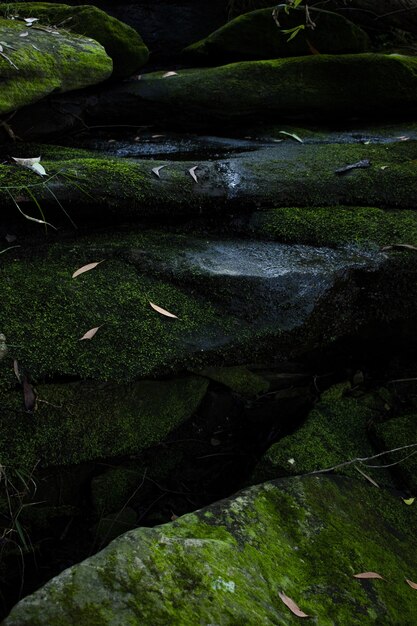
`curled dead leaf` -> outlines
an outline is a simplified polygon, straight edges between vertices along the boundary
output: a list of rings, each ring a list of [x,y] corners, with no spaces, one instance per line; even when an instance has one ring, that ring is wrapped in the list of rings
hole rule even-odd
[[[405,579],[407,584],[413,589],[417,590],[417,583],[415,583],[412,581],[408,579]]]
[[[17,379],[20,384],[22,383],[21,377],[19,369],[18,361],[15,359],[14,358],[13,367],[13,368],[15,375]]]
[[[296,140],[297,141],[301,143],[305,143],[303,141],[297,134],[284,131],[279,131],[279,134],[285,135]]]
[[[417,251],[417,247],[411,244],[391,244],[393,245],[388,245],[381,248],[381,251],[398,250],[404,250]]]
[[[163,165],[152,168],[152,172],[159,178],[160,178],[160,173],[159,173],[162,168],[166,167],[166,165]]]
[[[94,262],[83,266],[77,270],[73,273],[72,278],[74,278],[80,275],[93,269],[103,262],[104,261],[100,261],[98,262]]]
[[[195,173],[199,166],[194,166],[188,170],[189,172],[189,173],[195,182],[198,183],[198,179]]]
[[[86,332],[79,340],[79,341],[84,340],[91,340],[95,335],[101,326],[97,327],[95,327]]]
[[[292,613],[298,617],[302,618],[306,618],[310,616],[305,613],[304,613],[292,599],[284,594],[284,593],[281,592],[278,594],[283,603],[289,608]]]
[[[150,305],[154,310],[162,315],[170,318],[179,319],[178,316],[175,315],[166,310],[151,302],[150,301]]]
[[[21,34],[18,36],[23,37],[29,36],[27,35],[29,34],[28,31],[27,31],[20,33]]]
[[[353,575],[354,578],[361,579],[380,579],[384,580],[384,578],[379,574],[375,572],[364,572]]]
[[[178,73],[174,71],[169,71],[165,73],[164,73],[162,77],[165,78],[175,76],[179,75],[178,74]]]
[[[19,166],[30,170],[36,173],[41,176],[46,176],[47,174],[44,168],[40,163],[41,157],[26,158],[22,158],[12,157],[13,161]]]

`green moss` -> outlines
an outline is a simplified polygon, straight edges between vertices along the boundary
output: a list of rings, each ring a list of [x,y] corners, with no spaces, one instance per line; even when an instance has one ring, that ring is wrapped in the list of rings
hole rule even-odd
[[[299,429],[272,445],[254,471],[254,481],[274,478],[288,474],[302,474],[329,468],[356,458],[370,456],[375,453],[367,437],[367,422],[377,414],[363,400],[342,394],[349,389],[347,385],[338,385],[324,393],[320,402],[310,413],[306,421]],[[363,468],[370,475],[379,483],[390,484],[390,479],[385,471]],[[353,476],[360,476],[352,464],[337,470],[338,472]]]
[[[401,624],[411,626],[417,621],[417,612],[412,591],[404,582],[404,577],[412,578],[417,552],[412,530],[416,521],[416,514],[384,491],[354,480],[306,477],[285,480],[252,488],[199,513],[185,516],[172,523],[153,529],[143,528],[130,532],[84,563],[67,570],[43,589],[19,604],[5,622],[5,626],[38,626],[47,620],[50,626],[69,626],[77,615],[88,626],[99,616],[102,626],[132,624],[189,626],[198,621],[218,624],[277,623],[289,626],[298,622],[277,596],[280,591],[295,599],[302,609],[322,625],[347,624],[354,626],[390,626],[396,622],[401,605]],[[352,574],[367,570],[379,571],[387,580],[361,581],[355,579]]]
[[[211,367],[200,370],[199,374],[224,385],[233,391],[245,397],[252,397],[267,392],[269,388],[269,382],[244,367]]]
[[[301,243],[315,245],[336,246],[346,244],[374,245],[378,246],[399,243],[417,244],[417,214],[414,210],[394,211],[385,211],[381,209],[372,207],[337,207],[326,207],[302,208],[297,207],[273,209],[255,213],[251,222],[251,226],[257,235],[289,243]]]
[[[94,6],[84,5],[75,7],[63,4],[36,2],[13,3],[13,15],[19,15],[20,18],[31,17],[39,18],[38,24],[51,25],[95,40],[102,45],[113,62],[113,77],[128,77],[148,61],[149,52],[137,31]],[[0,4],[0,14],[7,16],[10,12],[10,4]]]
[[[283,31],[294,28],[303,23],[304,9],[290,11],[287,15],[283,10],[279,16],[281,29],[276,24],[270,7],[241,15],[204,39],[186,48],[183,53],[186,60],[198,64],[204,63],[211,64],[246,60],[269,59],[310,55],[314,49],[323,54],[344,54],[365,52],[369,47],[369,40],[364,31],[345,18],[333,13],[312,8],[309,13],[316,25],[315,30],[301,30],[296,37],[288,41],[289,35]]]
[[[414,413],[383,422],[375,425],[375,431],[383,450],[392,450],[404,446],[415,445],[417,442],[417,417]],[[417,461],[414,453],[416,449],[408,448],[386,456],[384,462],[397,464],[393,468],[403,483],[409,490],[413,496],[417,496]]]
[[[193,414],[206,392],[208,382],[199,376],[162,382],[144,381],[123,386],[82,383],[70,383],[58,385],[39,385],[37,389],[38,395],[38,408],[32,417],[20,410],[21,396],[9,393],[3,402],[2,425],[2,438],[0,446],[0,461],[4,466],[31,469],[39,458],[41,466],[76,464],[91,460],[133,454],[161,441],[174,429]],[[13,428],[7,424],[13,414]]]
[[[0,73],[2,84],[0,99],[0,114],[6,113],[35,102],[53,92],[74,90],[98,83],[108,78],[112,70],[112,63],[102,47],[96,42],[78,35],[60,32],[59,36],[34,27],[29,30],[25,23],[11,20],[0,19],[0,31],[2,40],[7,42],[7,60],[4,56],[0,58]],[[20,36],[25,30],[30,33],[25,37]]]
[[[106,251],[105,242],[96,241],[98,260],[103,257],[108,259],[93,272],[84,275],[75,280],[70,277],[77,268],[92,260],[91,239],[87,256],[82,241],[75,248],[52,245],[46,250],[39,249],[39,255],[17,259],[3,257],[0,272],[2,304],[0,312],[0,325],[10,347],[9,358],[16,358],[23,369],[28,371],[34,382],[53,376],[73,376],[89,379],[125,381],[159,372],[166,372],[186,362],[190,364],[194,353],[198,364],[200,350],[222,344],[226,339],[231,322],[205,299],[191,295],[167,282],[141,273],[128,261],[118,260],[113,250]],[[180,316],[178,320],[168,319],[151,309],[150,301]],[[92,341],[78,341],[87,330],[100,326],[99,330]],[[8,360],[4,359],[1,363],[8,385],[13,380],[7,372]],[[152,241],[143,238],[144,245]],[[140,237],[136,249],[140,251]]]
[[[320,116],[340,119],[340,114],[366,116],[391,115],[394,109],[404,116],[414,111],[417,101],[417,58],[398,55],[356,54],[352,55],[316,55],[283,59],[243,62],[200,70],[182,70],[173,78],[161,80],[163,74],[159,72],[144,75],[141,80],[129,87],[130,92],[136,94],[148,105],[152,102],[170,108],[171,114],[194,119],[204,111],[205,121],[224,119],[232,120],[249,117],[266,120],[278,115],[304,115],[313,118]]]

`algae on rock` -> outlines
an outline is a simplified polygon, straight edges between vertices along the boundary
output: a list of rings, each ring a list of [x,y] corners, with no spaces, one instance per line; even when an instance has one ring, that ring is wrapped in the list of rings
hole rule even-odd
[[[8,16],[13,11],[13,16],[17,16],[22,19],[34,17],[40,20],[34,25],[40,24],[62,29],[93,39],[102,45],[113,62],[113,76],[119,78],[128,77],[148,61],[149,52],[137,31],[94,6],[86,5],[71,6],[64,4],[41,2],[17,2],[12,4],[0,4],[0,15]],[[29,35],[31,37],[35,29],[31,28]],[[75,66],[80,70],[77,59]]]
[[[4,53],[0,58],[1,89],[0,94],[0,114],[10,112],[37,101],[53,92],[64,92],[83,88],[103,81],[109,77],[112,71],[112,61],[100,44],[88,38],[62,31],[43,30],[34,26],[29,29],[26,23],[8,19],[0,19],[0,33],[2,45],[7,52],[7,60]]]
[[[353,626],[390,626],[397,623],[398,611],[401,606],[401,623],[410,626],[417,622],[417,612],[413,592],[403,580],[414,576],[417,546],[412,528],[416,522],[416,511],[384,491],[355,480],[339,477],[305,477],[286,479],[253,487],[225,500],[156,528],[138,528],[117,539],[98,554],[65,571],[40,590],[20,601],[4,622],[5,626],[73,626],[75,620],[82,625],[121,626],[140,623],[144,626],[184,625],[199,623],[223,625],[242,624],[277,623],[289,626],[298,622],[279,598],[280,591],[295,599],[304,611],[323,626],[346,624]],[[352,575],[363,571],[377,571],[387,580],[366,582],[355,579]]]

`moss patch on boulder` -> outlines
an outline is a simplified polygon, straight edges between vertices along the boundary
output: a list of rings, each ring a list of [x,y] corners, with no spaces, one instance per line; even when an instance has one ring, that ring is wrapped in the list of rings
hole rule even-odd
[[[155,117],[155,106],[160,116],[169,109],[170,118],[187,118],[189,122],[203,114],[205,123],[214,120],[229,120],[245,118],[270,119],[277,115],[333,118],[339,120],[341,115],[353,116],[357,115],[364,116],[392,115],[395,110],[398,116],[411,115],[417,104],[417,58],[399,55],[365,54],[346,55],[317,55],[270,60],[240,62],[213,68],[181,70],[178,75],[164,78],[162,71],[148,74],[130,85],[127,90],[137,97],[142,110],[147,104]]]
[[[71,465],[88,461],[137,453],[153,444],[163,441],[166,436],[194,413],[206,392],[208,381],[200,377],[188,377],[169,381],[143,381],[123,386],[88,383],[73,383],[50,385],[38,385],[37,390],[37,411],[33,414],[26,413],[21,409],[22,397],[19,393],[9,393],[2,400],[0,459],[7,468],[32,469],[39,460],[41,467]],[[7,424],[13,414],[12,426]]]
[[[102,45],[113,62],[113,76],[119,78],[129,76],[146,63],[150,53],[137,31],[94,6],[87,5],[75,6],[43,2],[18,2],[11,4],[0,4],[0,15],[6,16],[12,13],[22,19],[35,16],[39,20],[29,32],[30,37],[38,24],[60,28],[93,39]],[[75,66],[80,71],[77,60]]]
[[[116,540],[98,554],[62,573],[33,595],[22,600],[5,620],[4,626],[72,626],[75,620],[83,625],[118,626],[140,623],[147,626],[162,626],[169,623],[183,626],[197,622],[223,624],[263,623],[288,625],[298,623],[279,597],[280,590],[294,599],[301,608],[321,625],[348,624],[352,626],[390,626],[398,622],[398,607],[401,607],[401,623],[416,624],[417,614],[414,592],[403,580],[414,576],[417,548],[413,531],[416,521],[416,512],[384,491],[351,479],[324,477],[305,477],[288,479],[253,487],[231,498],[157,528],[138,528]],[[387,580],[363,581],[355,579],[353,575],[365,571],[377,571]]]
[[[417,212],[412,210],[394,211],[389,211],[374,207],[350,207],[336,206],[334,207],[296,207],[271,209],[254,213],[250,223],[250,228],[259,236],[290,243],[301,243],[313,245],[335,246],[349,244],[381,246],[404,243],[417,245]]]
[[[29,28],[25,22],[8,19],[0,19],[0,35],[4,52],[0,59],[1,90],[0,95],[0,114],[5,114],[37,101],[55,91],[64,92],[90,86],[105,80],[112,73],[112,62],[102,46],[96,41],[60,30],[56,31],[52,29],[46,30],[33,26]]]
[[[346,395],[350,385],[342,384],[331,388],[323,394],[321,400],[310,413],[305,423],[292,434],[286,436],[270,447],[254,471],[254,482],[290,474],[302,474],[330,468],[359,457],[365,457],[376,454],[367,436],[368,422],[379,413],[371,409],[365,398]],[[391,484],[388,474],[383,470],[375,470],[364,468],[361,469],[380,483]],[[352,464],[338,468],[337,472],[358,477],[359,473]]]
[[[234,62],[310,55],[314,50],[322,54],[348,54],[366,52],[369,47],[369,38],[362,29],[343,17],[331,12],[310,8],[310,15],[316,26],[314,30],[308,29],[301,30],[293,39],[289,40],[289,34],[283,31],[293,29],[305,22],[305,9],[293,10],[286,14],[284,10],[279,13],[280,29],[273,18],[273,7],[272,7],[247,13],[236,18],[204,39],[186,48],[183,53],[185,61],[194,64],[218,64]]]
[[[409,414],[404,416],[389,420],[375,425],[375,433],[383,450],[391,450],[417,444],[417,414]],[[393,470],[413,496],[417,496],[417,458],[414,453],[416,449],[412,447],[400,450],[384,457],[386,463],[395,463]]]

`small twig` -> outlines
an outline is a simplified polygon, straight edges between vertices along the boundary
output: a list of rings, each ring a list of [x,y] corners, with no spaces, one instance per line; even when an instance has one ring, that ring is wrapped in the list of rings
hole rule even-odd
[[[367,461],[375,459],[385,455],[411,448],[417,448],[417,443],[413,444],[409,444],[405,446],[400,447],[385,451],[371,456],[365,457],[358,457],[354,459],[340,463],[332,467],[313,471],[304,475],[313,475],[330,472],[340,468],[348,466],[358,462],[363,463]],[[404,459],[403,459],[397,463],[401,463]],[[381,467],[380,465],[375,467]]]

